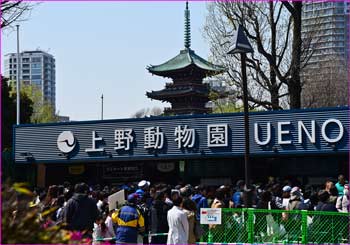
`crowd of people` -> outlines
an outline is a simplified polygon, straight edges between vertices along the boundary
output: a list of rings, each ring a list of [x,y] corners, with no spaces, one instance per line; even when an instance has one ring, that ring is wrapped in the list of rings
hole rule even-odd
[[[343,174],[339,176],[337,181],[326,180],[323,186],[316,188],[308,188],[304,189],[300,186],[295,186],[290,180],[280,181],[270,177],[266,184],[253,185],[247,190],[244,181],[238,180],[235,186],[221,185],[220,187],[184,184],[173,186],[163,183],[152,184],[148,181],[144,180],[134,184],[127,184],[115,187],[96,185],[92,187],[84,183],[79,183],[74,186],[67,182],[62,185],[53,185],[46,190],[35,189],[36,196],[31,205],[40,207],[42,211],[55,209],[45,226],[60,224],[67,229],[72,230],[84,231],[86,235],[92,237],[95,244],[102,240],[119,243],[186,244],[194,244],[204,234],[200,224],[200,208],[243,208],[246,204],[253,208],[264,209],[299,210],[349,212],[349,186]],[[126,201],[124,205],[115,209],[109,209],[108,196],[124,189]]]

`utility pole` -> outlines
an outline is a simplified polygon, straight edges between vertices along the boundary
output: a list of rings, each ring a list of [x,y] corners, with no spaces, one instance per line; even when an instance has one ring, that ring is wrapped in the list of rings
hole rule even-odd
[[[17,121],[17,125],[21,124],[20,123],[20,70],[20,59],[19,42],[19,25],[16,25],[17,31],[17,64],[16,81],[16,97]]]

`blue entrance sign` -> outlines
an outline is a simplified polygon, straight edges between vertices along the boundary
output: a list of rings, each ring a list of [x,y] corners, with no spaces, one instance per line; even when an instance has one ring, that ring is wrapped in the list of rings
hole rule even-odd
[[[16,163],[23,163],[31,161],[48,163],[52,162],[107,161],[153,159],[173,159],[244,156],[244,126],[242,113],[230,114],[197,115],[164,117],[155,117],[140,119],[127,119],[96,121],[70,122],[51,124],[24,125],[14,126],[14,155]],[[250,143],[252,156],[264,155],[269,156],[275,156],[283,154],[295,155],[329,153],[347,153],[349,146],[349,107],[342,108],[331,108],[319,110],[306,110],[259,112],[250,113],[250,126],[251,134]]]

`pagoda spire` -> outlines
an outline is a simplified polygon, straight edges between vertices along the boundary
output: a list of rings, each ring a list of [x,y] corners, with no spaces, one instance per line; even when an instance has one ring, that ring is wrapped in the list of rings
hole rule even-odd
[[[185,21],[184,26],[185,27],[184,34],[184,45],[186,49],[189,49],[191,45],[191,38],[190,21],[190,12],[188,8],[188,1],[186,1],[186,8],[184,13],[185,17]]]

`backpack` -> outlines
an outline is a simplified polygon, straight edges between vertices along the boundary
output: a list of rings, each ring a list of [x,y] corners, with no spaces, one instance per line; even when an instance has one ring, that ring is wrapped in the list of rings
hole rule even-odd
[[[233,195],[232,200],[234,203],[235,208],[236,208],[241,205],[241,200],[242,202],[241,198],[242,199],[241,195],[242,193],[238,191],[236,191]]]

